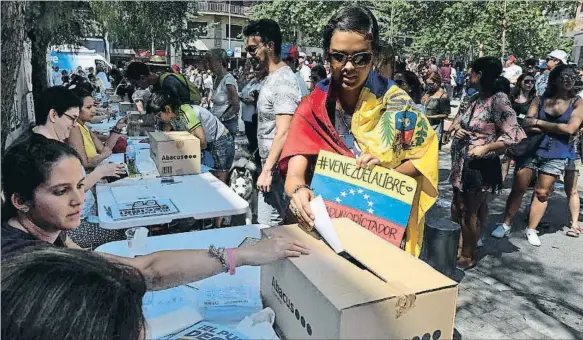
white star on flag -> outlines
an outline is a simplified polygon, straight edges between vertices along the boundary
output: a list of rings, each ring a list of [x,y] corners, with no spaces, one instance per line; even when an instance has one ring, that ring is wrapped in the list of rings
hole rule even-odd
[[[363,199],[368,200],[370,196],[366,194],[362,196],[365,198]]]
[[[373,202],[372,201],[368,201],[368,206],[371,207],[373,206]]]
[[[341,196],[344,197],[348,196],[347,195],[347,193],[345,192],[341,192]]]
[[[354,189],[350,189],[349,192],[351,195],[355,195],[355,190]]]
[[[342,200],[338,197],[334,200],[338,203],[340,203]]]
[[[368,209],[368,212],[371,214],[373,214],[374,210],[372,209]]]
[[[361,194],[365,191],[362,189],[358,189],[358,193]]]

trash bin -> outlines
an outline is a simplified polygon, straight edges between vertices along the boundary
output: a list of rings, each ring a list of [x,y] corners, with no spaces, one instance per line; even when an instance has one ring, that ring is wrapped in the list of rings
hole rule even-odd
[[[452,278],[456,268],[457,258],[457,253],[459,242],[461,227],[456,223],[446,218],[432,218],[428,216],[425,223],[423,246],[420,255],[420,259],[427,263],[435,269],[448,277]]]

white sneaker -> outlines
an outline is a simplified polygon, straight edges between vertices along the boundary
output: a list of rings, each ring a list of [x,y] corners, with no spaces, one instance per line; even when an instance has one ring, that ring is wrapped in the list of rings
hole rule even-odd
[[[502,224],[498,224],[496,229],[492,232],[491,236],[497,238],[502,238],[509,235],[511,230],[511,226],[506,225],[505,223],[500,223]]]
[[[541,244],[541,242],[537,234],[536,230],[528,228],[527,228],[525,232],[525,236],[527,237],[529,243],[534,246],[540,246]]]

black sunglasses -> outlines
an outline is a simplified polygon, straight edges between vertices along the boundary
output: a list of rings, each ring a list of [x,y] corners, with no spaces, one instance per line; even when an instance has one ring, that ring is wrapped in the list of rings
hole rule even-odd
[[[552,61],[557,62],[560,60],[556,58],[547,58],[546,61],[548,62],[552,60]]]
[[[529,80],[531,79],[527,80],[524,80],[523,83],[534,83],[534,80]]]
[[[332,60],[339,63],[344,67],[348,61],[351,61],[355,67],[363,67],[367,65],[371,62],[372,58],[372,52],[362,52],[356,53],[352,55],[348,55],[340,52],[330,52],[330,56]]]
[[[247,54],[248,53],[252,55],[255,55],[257,51],[260,47],[265,46],[262,44],[260,45],[251,45],[246,47]]]
[[[562,74],[560,78],[561,80],[565,82],[567,81],[571,81],[573,82],[577,80],[577,76],[576,75],[568,74]]]

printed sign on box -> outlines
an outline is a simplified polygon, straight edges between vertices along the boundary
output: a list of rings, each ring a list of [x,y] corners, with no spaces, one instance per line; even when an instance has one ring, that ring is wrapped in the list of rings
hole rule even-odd
[[[412,178],[394,171],[378,166],[372,169],[357,168],[355,159],[325,151],[321,151],[317,161],[315,171],[311,185],[316,195],[322,195],[331,218],[348,218],[387,241],[399,247],[403,238],[410,215],[417,185],[416,181]]]

